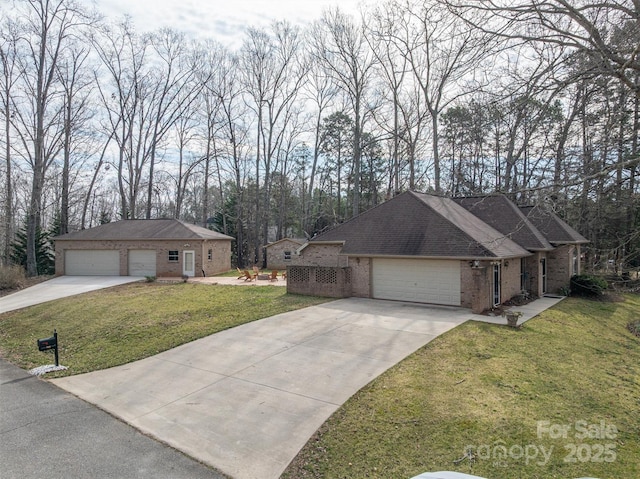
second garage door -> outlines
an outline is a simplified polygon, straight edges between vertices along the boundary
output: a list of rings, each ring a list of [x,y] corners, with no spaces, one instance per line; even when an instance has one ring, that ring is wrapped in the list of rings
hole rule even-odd
[[[460,262],[453,260],[422,260],[374,258],[372,265],[372,292],[374,298],[447,305],[460,306]]]
[[[92,275],[101,276],[120,276],[119,250],[67,250],[65,253],[65,274],[73,276],[75,275],[82,276]]]
[[[156,250],[129,250],[128,255],[128,274],[131,276],[142,276],[147,277],[156,276]]]

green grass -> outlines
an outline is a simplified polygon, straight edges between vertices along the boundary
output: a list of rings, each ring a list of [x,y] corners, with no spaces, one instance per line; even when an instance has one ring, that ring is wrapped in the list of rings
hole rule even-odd
[[[46,377],[56,377],[87,372],[123,364],[149,356],[185,343],[247,322],[323,302],[328,299],[286,294],[286,288],[260,287],[243,288],[232,286],[179,283],[173,284],[151,283],[135,283],[63,299],[0,315],[0,356],[25,369],[53,362],[52,354],[38,351],[36,344],[38,338],[49,337],[57,328],[60,346],[60,363],[70,369],[62,372],[52,373]]]
[[[441,336],[381,376],[354,396],[325,423],[290,465],[282,478],[408,478],[426,471],[453,470],[494,479],[574,478],[587,476],[601,478],[640,478],[640,339],[631,334],[626,326],[640,313],[640,296],[627,296],[625,302],[606,303],[570,298],[518,329],[469,322]],[[607,428],[614,426],[618,431],[615,438],[579,438],[581,428],[587,424],[593,435],[611,434],[613,430],[599,431],[602,420]],[[566,436],[553,439],[543,428],[538,435],[538,425],[558,428],[569,426]],[[474,459],[464,458],[467,446],[473,446]],[[549,460],[542,458],[541,447],[549,454]],[[518,453],[529,450],[529,461]],[[507,449],[506,457],[500,457],[501,446]]]

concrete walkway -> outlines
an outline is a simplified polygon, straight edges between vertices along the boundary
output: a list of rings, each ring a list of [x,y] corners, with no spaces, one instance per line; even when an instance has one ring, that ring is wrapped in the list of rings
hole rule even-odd
[[[439,335],[473,317],[469,310],[385,301],[349,298],[252,322],[190,343],[141,361],[97,372],[53,380],[55,384],[119,417],[144,432],[237,479],[276,479],[310,437],[334,411],[352,395],[383,372]]]
[[[522,306],[514,306],[508,309],[514,311],[518,311],[522,313],[522,315],[518,320],[518,327],[542,312],[554,306],[565,298],[564,296],[550,296],[544,296]],[[489,316],[474,314],[471,318],[472,320],[477,321],[500,325],[507,325],[507,319],[501,316]]]
[[[11,311],[58,299],[123,284],[144,280],[146,278],[126,276],[60,276],[24,289],[0,298],[0,313]]]

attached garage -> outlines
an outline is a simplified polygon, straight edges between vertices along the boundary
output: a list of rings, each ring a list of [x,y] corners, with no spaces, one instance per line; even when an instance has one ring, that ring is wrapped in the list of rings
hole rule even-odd
[[[156,276],[156,250],[129,250],[128,255],[128,276]]]
[[[79,276],[116,276],[120,275],[119,250],[67,250],[64,253],[65,269],[66,275]]]
[[[461,304],[460,289],[461,280],[460,269],[460,261],[454,260],[429,260],[407,259],[374,258],[372,262],[372,297],[379,299],[383,299],[458,306]]]

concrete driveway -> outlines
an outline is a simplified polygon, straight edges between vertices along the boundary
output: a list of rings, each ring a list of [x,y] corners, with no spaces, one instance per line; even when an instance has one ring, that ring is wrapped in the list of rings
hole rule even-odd
[[[122,276],[60,276],[0,298],[0,313],[6,312],[66,297],[123,284],[144,280],[145,278],[140,277]]]
[[[252,322],[187,344],[141,361],[102,371],[53,380],[55,384],[119,417],[140,430],[237,479],[277,479],[306,441],[331,414],[352,395],[383,372],[436,337],[471,318],[473,313],[463,309],[354,298],[348,298]]]

